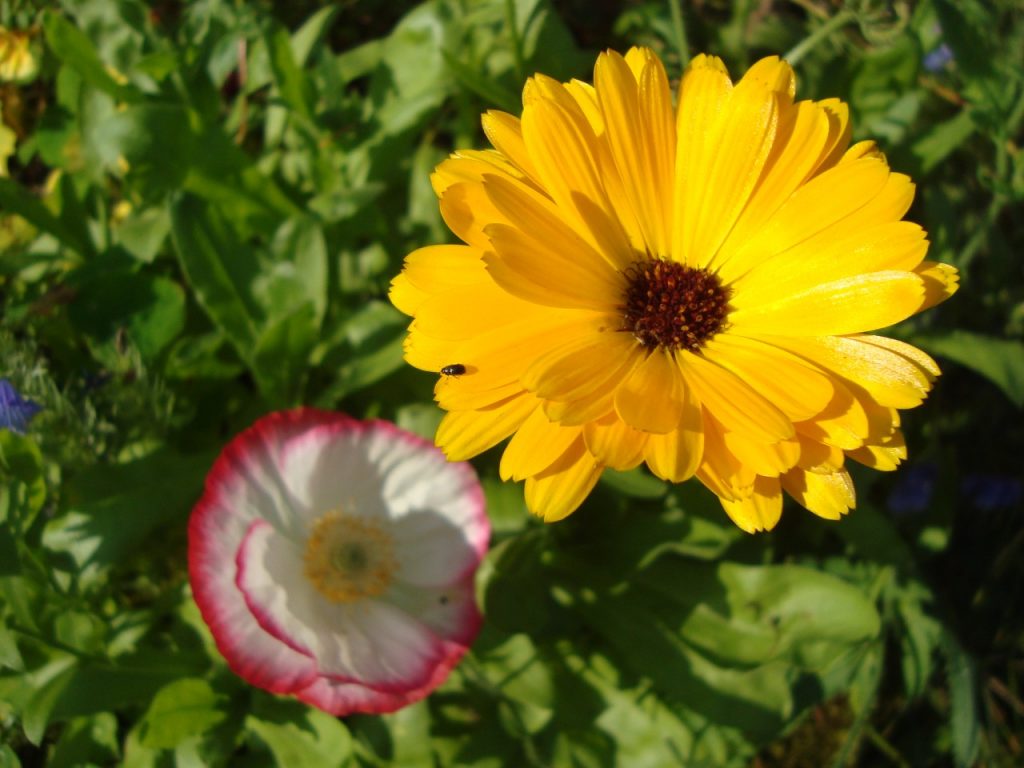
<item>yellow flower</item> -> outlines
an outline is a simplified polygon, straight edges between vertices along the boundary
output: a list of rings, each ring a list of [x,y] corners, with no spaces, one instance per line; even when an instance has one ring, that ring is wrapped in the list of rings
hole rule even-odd
[[[30,33],[21,31],[10,30],[0,25],[0,81],[22,82],[32,79],[38,71],[38,63],[30,48]]]
[[[607,51],[596,62],[593,85],[534,76],[524,87],[522,117],[489,111],[482,122],[494,150],[455,152],[431,177],[445,222],[465,245],[434,245],[410,253],[390,292],[394,305],[413,318],[405,347],[407,362],[440,373],[435,398],[447,412],[435,440],[452,461],[472,457],[512,435],[500,463],[502,479],[524,480],[528,509],[551,522],[577,509],[606,466],[625,471],[644,462],[657,477],[678,483],[694,475],[718,496],[728,515],[747,532],[774,527],[781,513],[783,490],[812,512],[834,520],[854,506],[854,489],[844,464],[847,457],[881,470],[893,469],[906,454],[897,410],[919,405],[939,370],[927,355],[904,343],[864,333],[892,325],[952,295],[958,284],[954,268],[923,260],[928,244],[922,227],[902,220],[914,195],[910,178],[891,171],[873,142],[851,143],[847,106],[838,100],[796,101],[793,69],[776,57],[762,59],[734,84],[719,58],[700,55],[691,62],[673,99],[663,65],[651,50],[633,48],[625,57]]]

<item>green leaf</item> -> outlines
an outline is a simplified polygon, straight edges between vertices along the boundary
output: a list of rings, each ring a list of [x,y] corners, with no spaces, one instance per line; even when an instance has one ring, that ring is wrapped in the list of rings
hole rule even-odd
[[[542,561],[546,540],[541,529],[534,529],[528,533],[512,538],[491,549],[483,562],[478,579],[480,600],[484,614],[493,625],[510,632],[536,632],[547,623],[553,607],[549,598],[550,576]]]
[[[1024,343],[960,330],[954,330],[942,334],[918,335],[910,340],[933,354],[945,357],[969,368],[995,384],[1017,407],[1024,407]]]
[[[22,712],[22,724],[27,740],[38,746],[41,742],[55,706],[74,676],[76,660],[73,656],[61,656],[35,671],[28,676],[31,682],[32,692]]]
[[[21,572],[21,568],[16,538],[7,524],[0,524],[0,577],[17,575]]]
[[[45,503],[47,496],[47,491],[42,454],[36,442],[29,436],[19,435],[5,429],[0,431],[0,480],[4,480],[0,487],[0,520],[5,520],[11,527],[12,533],[16,535],[28,529]]]
[[[62,731],[48,762],[49,768],[76,768],[80,766],[112,764],[117,761],[119,750],[117,719],[111,713],[100,713],[93,716],[73,720]]]
[[[920,600],[913,594],[902,592],[897,601],[901,631],[899,637],[901,650],[900,661],[904,685],[908,697],[913,698],[923,695],[932,675],[933,667],[933,657],[942,635],[942,624],[923,610]]]
[[[93,272],[80,284],[76,299],[69,309],[69,316],[79,329],[102,343],[113,344],[117,335],[123,330],[136,346],[144,360],[152,360],[183,331],[185,323],[185,295],[180,285],[166,278],[119,269]]]
[[[432,768],[434,764],[431,745],[430,710],[426,703],[422,701],[381,718],[389,729],[391,737],[391,759],[393,764],[411,768]]]
[[[948,666],[949,691],[951,708],[950,719],[954,764],[959,768],[969,768],[974,765],[981,745],[981,723],[976,691],[978,683],[978,675],[975,661],[964,651],[959,642],[947,628],[943,636],[943,644]]]
[[[260,270],[254,254],[223,219],[196,197],[187,194],[178,196],[171,206],[172,236],[179,261],[200,305],[231,341],[243,359],[248,359],[258,339],[261,313],[251,296],[251,285]]]
[[[954,3],[949,0],[934,0],[933,4],[941,26],[944,40],[953,51],[957,69],[962,72],[970,98],[984,100],[988,106],[1001,109],[1012,92],[1006,89],[998,71],[994,65],[995,58],[986,44],[987,26],[994,22],[991,12],[982,3]]]
[[[126,464],[92,467],[89,473],[75,476],[65,489],[69,501],[67,513],[48,522],[42,540],[49,549],[70,553],[78,578],[92,580],[103,570],[131,555],[142,541],[158,526],[174,519],[184,522],[201,489],[203,478],[213,458],[205,450],[185,457],[165,449]]]
[[[920,164],[922,173],[928,173],[938,166],[951,154],[962,145],[975,133],[976,125],[969,110],[965,109],[949,120],[934,126],[912,144],[911,151]]]
[[[128,174],[150,200],[157,201],[170,192],[181,187],[201,148],[192,129],[192,118],[182,105],[161,103],[132,104],[125,109],[116,111],[103,123],[103,130],[98,132],[94,143],[103,145],[102,154],[115,158],[122,156],[129,166]]]
[[[40,230],[53,236],[72,251],[82,256],[91,255],[94,251],[92,243],[82,239],[69,227],[57,217],[37,198],[11,179],[0,177],[0,207],[4,212],[18,215]]]
[[[342,766],[350,762],[352,746],[350,734],[341,721],[322,712],[293,701],[259,697],[251,715],[245,719],[246,729],[251,731],[269,748],[275,759],[277,765],[292,768],[322,768],[326,766]]]
[[[291,40],[286,30],[281,27],[275,27],[265,35],[265,41],[276,86],[282,100],[296,113],[306,121],[312,121],[316,95],[311,81],[298,65],[293,55]]]
[[[0,768],[21,768],[21,763],[16,753],[7,745],[5,744],[0,745]]]
[[[186,678],[169,684],[158,692],[141,721],[142,733],[141,744],[149,748],[173,748],[186,738],[204,733],[225,719],[227,715],[223,708],[223,697],[217,694],[206,680],[196,678]]]
[[[122,101],[137,100],[141,95],[135,87],[119,83],[111,74],[100,58],[86,34],[69,21],[65,17],[54,12],[49,12],[44,15],[43,25],[49,47],[54,54],[77,73],[84,81]]]
[[[688,583],[702,599],[681,627],[683,638],[719,663],[744,665],[782,658],[809,669],[823,668],[835,657],[835,645],[856,645],[877,636],[880,630],[880,618],[871,600],[858,588],[826,573],[794,565],[758,567],[723,562],[714,568],[714,582],[706,579],[708,572],[693,567],[678,558],[667,558],[656,563],[642,575],[644,582],[672,597],[674,584]],[[722,595],[717,599],[708,599],[717,593]]]
[[[276,406],[293,406],[299,403],[310,353],[317,340],[319,325],[314,307],[307,303],[296,308],[291,313],[270,322],[260,334],[251,352],[252,366],[262,393]]]
[[[305,66],[317,45],[329,31],[340,10],[339,6],[327,6],[312,14],[291,36],[291,45],[295,63],[299,66]]]

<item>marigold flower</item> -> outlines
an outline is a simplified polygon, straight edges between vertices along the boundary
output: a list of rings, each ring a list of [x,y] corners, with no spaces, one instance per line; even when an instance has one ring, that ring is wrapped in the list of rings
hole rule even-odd
[[[486,550],[490,531],[479,483],[468,464],[448,464],[436,447],[381,420],[363,423],[341,414],[301,410],[269,414],[237,437],[224,450],[208,476],[205,493],[194,510],[189,527],[189,571],[196,602],[230,668],[250,683],[273,692],[289,694],[333,714],[390,712],[424,697],[442,682],[478,633],[481,618],[474,600],[473,576]]]
[[[939,371],[932,359],[907,344],[866,333],[896,323],[950,296],[958,286],[954,268],[924,261],[928,241],[922,227],[902,220],[915,191],[908,176],[892,172],[872,141],[850,145],[849,108],[839,100],[795,101],[794,71],[777,57],[762,59],[734,84],[720,59],[702,54],[690,62],[673,101],[663,64],[651,50],[635,47],[624,57],[610,51],[597,58],[593,85],[536,75],[524,87],[522,117],[488,111],[482,125],[495,150],[455,152],[431,177],[445,222],[465,244],[428,246],[410,254],[390,293],[394,305],[413,318],[404,350],[409,364],[435,372],[458,362],[463,374],[439,377],[434,394],[447,413],[435,439],[452,461],[471,457],[513,435],[499,465],[503,479],[524,480],[527,507],[548,521],[563,518],[577,508],[607,466],[624,471],[645,463],[657,477],[678,483],[694,475],[719,497],[726,512],[744,530],[771,529],[781,514],[783,490],[821,517],[836,518],[854,506],[854,489],[844,464],[847,457],[882,470],[893,469],[906,454],[897,410],[919,405]]]

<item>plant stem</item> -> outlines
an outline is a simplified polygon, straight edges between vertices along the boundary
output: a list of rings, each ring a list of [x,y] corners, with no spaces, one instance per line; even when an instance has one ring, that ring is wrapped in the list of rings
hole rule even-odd
[[[686,36],[685,24],[680,4],[680,0],[668,0],[668,4],[671,16],[675,42],[681,61],[681,66],[684,70],[690,60],[690,56],[688,44]]]
[[[857,17],[853,11],[844,11],[837,14],[789,51],[783,57],[789,64],[794,66],[819,43],[828,37],[834,32]]]

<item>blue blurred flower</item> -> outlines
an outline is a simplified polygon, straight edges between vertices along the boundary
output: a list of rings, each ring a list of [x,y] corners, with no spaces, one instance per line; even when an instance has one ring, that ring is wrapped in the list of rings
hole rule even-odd
[[[985,511],[992,511],[1017,505],[1024,494],[1024,484],[1018,479],[1010,476],[982,473],[976,473],[965,476],[962,482],[960,490],[962,495],[969,500],[978,509]]]
[[[953,60],[954,56],[952,51],[946,43],[942,43],[939,47],[933,50],[924,57],[923,64],[925,70],[932,73],[936,73],[945,68],[946,64]]]
[[[890,492],[887,499],[887,505],[894,514],[911,514],[923,512],[929,506],[935,489],[935,485],[938,475],[938,468],[933,464],[922,464],[907,467],[902,473]]]
[[[5,428],[19,434],[24,433],[30,420],[42,409],[40,405],[30,400],[22,398],[10,382],[6,379],[0,379],[0,428]]]

